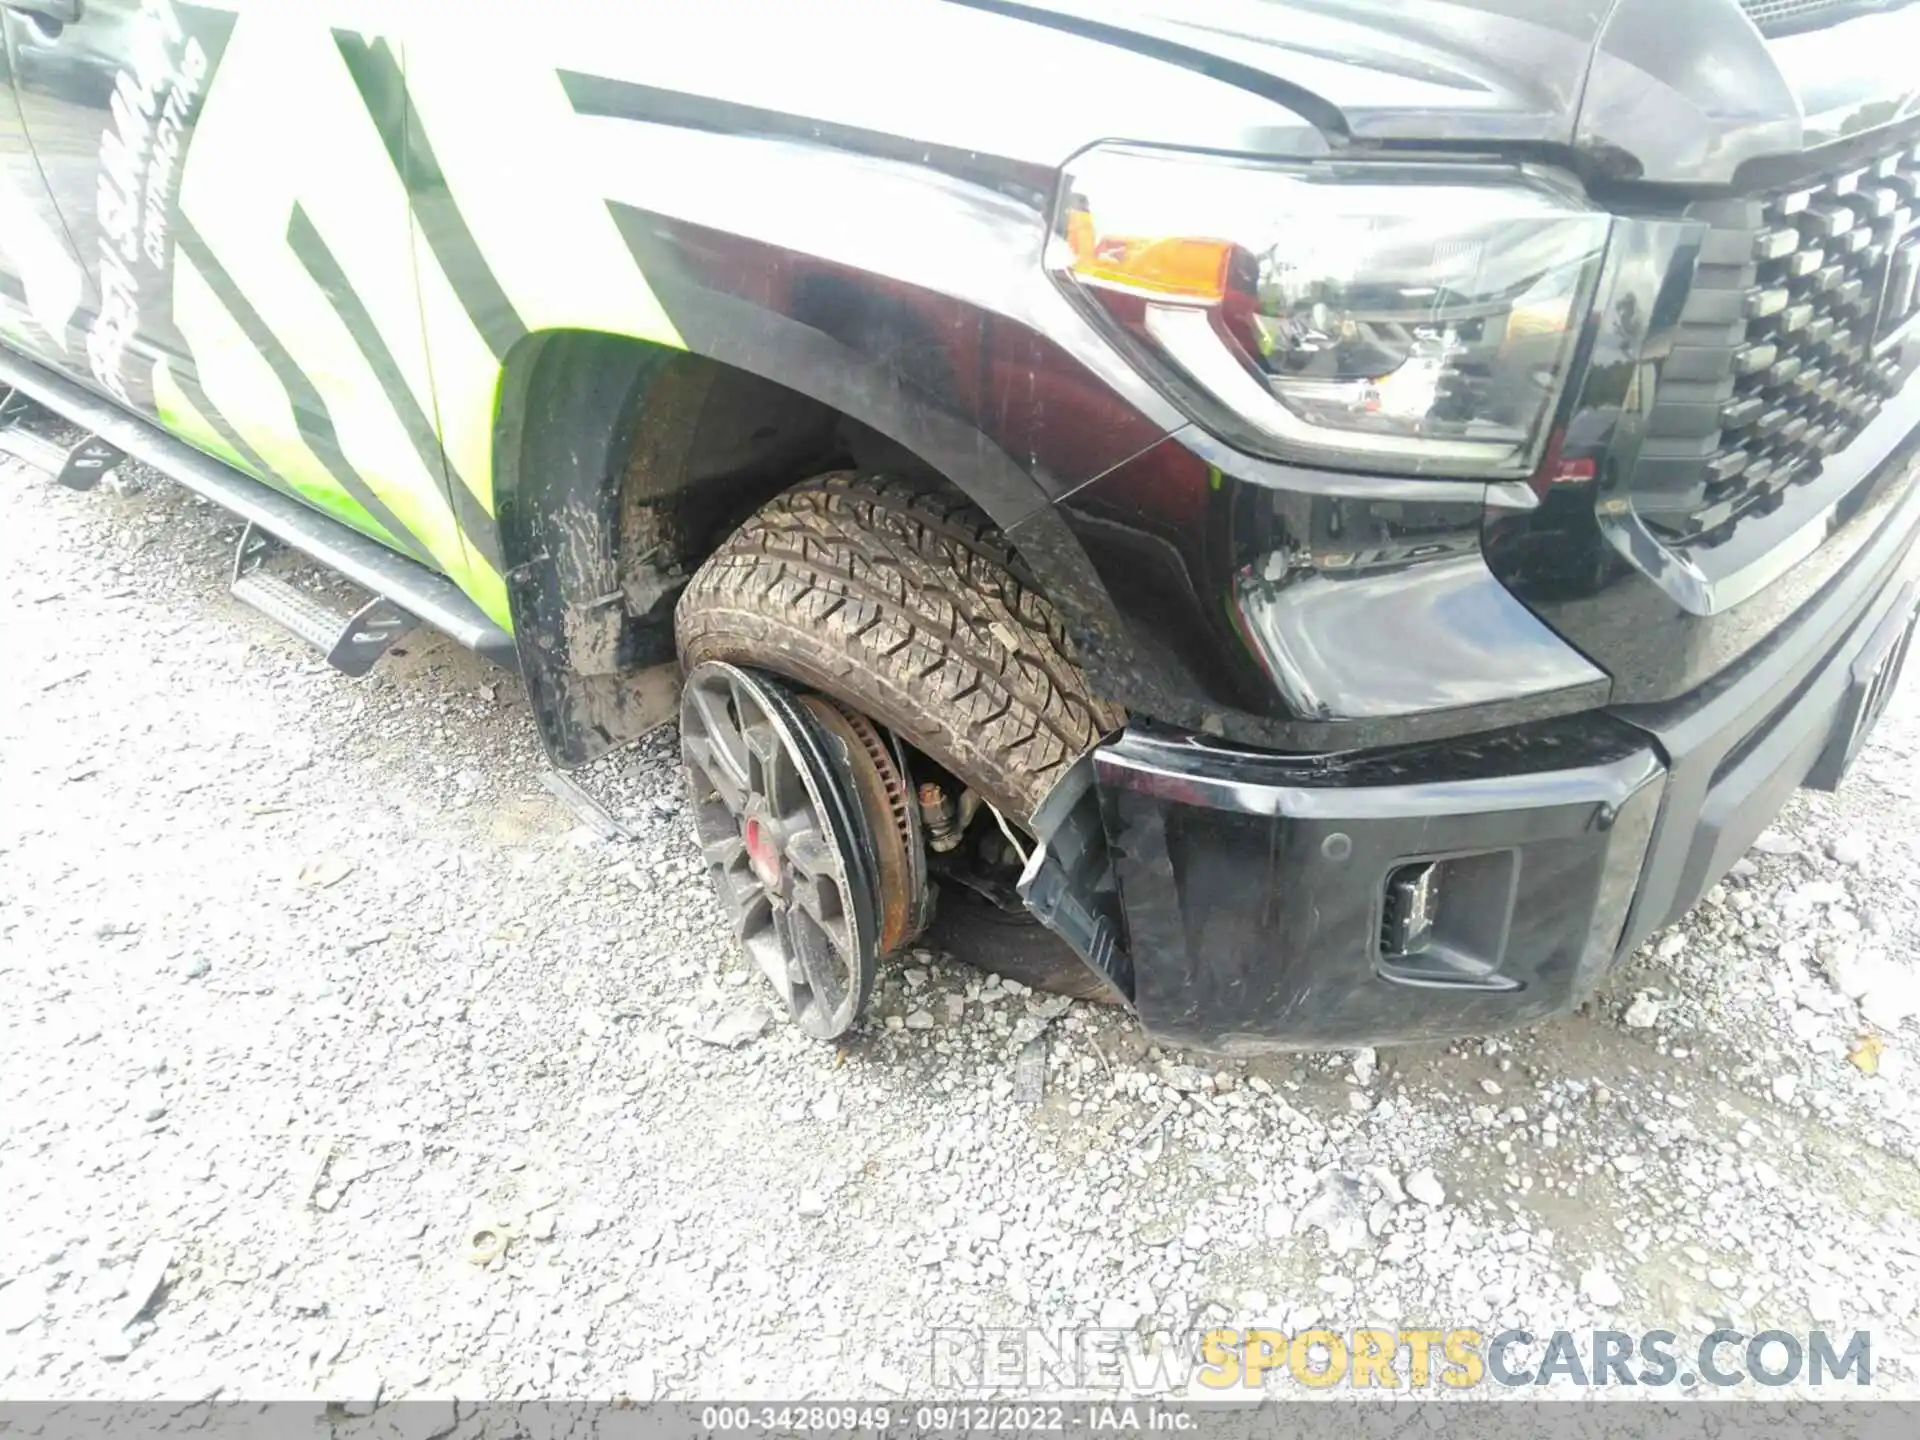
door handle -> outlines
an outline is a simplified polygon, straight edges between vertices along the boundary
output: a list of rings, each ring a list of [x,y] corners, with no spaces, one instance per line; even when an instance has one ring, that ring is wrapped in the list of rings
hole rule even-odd
[[[82,14],[82,0],[19,0],[19,3],[6,3],[4,8],[38,20],[60,25],[78,23]]]

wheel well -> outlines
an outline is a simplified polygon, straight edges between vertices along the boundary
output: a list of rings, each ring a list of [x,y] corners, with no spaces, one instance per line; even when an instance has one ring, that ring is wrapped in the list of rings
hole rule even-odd
[[[496,421],[494,493],[517,645],[541,734],[555,763],[576,766],[659,722],[635,691],[630,677],[673,659],[673,607],[698,566],[748,514],[801,479],[839,467],[936,474],[905,447],[822,401],[740,368],[686,351],[596,332],[562,331],[529,335],[506,359]]]
[[[619,481],[619,544],[622,589],[634,614],[649,614],[663,600],[669,605],[701,562],[746,518],[775,495],[808,476],[846,467],[935,473],[910,452],[835,408],[783,385],[708,357],[680,352],[666,360],[653,384],[637,399],[630,446]]]

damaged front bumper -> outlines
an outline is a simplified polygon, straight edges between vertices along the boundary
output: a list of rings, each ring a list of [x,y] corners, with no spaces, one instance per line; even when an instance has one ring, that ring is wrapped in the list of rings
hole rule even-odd
[[[1593,987],[1613,959],[1658,815],[1665,771],[1651,747],[1628,727],[1604,719],[1554,722],[1485,739],[1317,762],[1216,747],[1192,737],[1132,730],[1095,754],[1098,782],[1126,924],[1134,1006],[1148,1032],[1173,1043],[1226,1052],[1281,1046],[1335,1046],[1440,1038],[1499,1029],[1566,1009]],[[1396,955],[1388,946],[1390,881],[1438,863],[1439,884],[1421,951]]]
[[[1021,885],[1030,907],[1129,998],[1147,1032],[1168,1043],[1224,1053],[1436,1040],[1509,1028],[1573,1008],[1651,932],[1680,918],[1747,848],[1798,786],[1834,787],[1899,676],[1920,605],[1920,484],[1891,490],[1868,545],[1793,621],[1700,691],[1667,704],[1596,711],[1454,740],[1329,756],[1279,755],[1139,722],[1098,749],[1035,819],[1043,840]]]

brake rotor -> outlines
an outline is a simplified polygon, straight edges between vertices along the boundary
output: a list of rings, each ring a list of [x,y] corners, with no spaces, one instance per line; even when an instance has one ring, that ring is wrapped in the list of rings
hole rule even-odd
[[[687,770],[699,843],[721,902],[730,910],[738,940],[803,1030],[821,1039],[835,1039],[853,1025],[872,990],[879,936],[875,850],[851,777],[832,757],[842,743],[811,708],[804,708],[773,678],[721,662],[706,662],[687,676],[681,703],[682,758]]]
[[[867,717],[826,696],[808,694],[799,700],[838,746],[830,746],[862,810],[864,837],[871,842],[875,873],[878,926],[877,952],[881,957],[894,953],[923,930],[931,919],[932,897],[918,817],[903,758]]]

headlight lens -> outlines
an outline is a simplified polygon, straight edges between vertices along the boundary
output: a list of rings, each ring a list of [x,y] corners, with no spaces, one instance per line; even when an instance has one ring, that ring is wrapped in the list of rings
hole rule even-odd
[[[1202,422],[1244,448],[1316,463],[1398,473],[1505,476],[1528,473],[1537,462],[1603,257],[1610,221],[1540,180],[1510,166],[1325,162],[1293,166],[1106,146],[1070,165],[1049,262],[1064,284],[1095,301],[1146,353]]]

